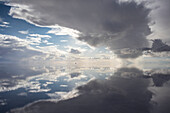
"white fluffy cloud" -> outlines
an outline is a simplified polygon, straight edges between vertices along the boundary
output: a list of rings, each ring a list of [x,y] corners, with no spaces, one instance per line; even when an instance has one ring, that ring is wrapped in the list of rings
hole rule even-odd
[[[53,28],[46,33],[50,34],[61,35],[68,35],[74,37],[78,37],[80,33],[79,31],[72,29],[64,27],[63,27],[56,25],[55,24],[54,28]]]
[[[60,56],[62,56],[68,54],[68,53],[59,49],[58,50],[58,45],[49,45],[50,43],[48,41],[44,43],[48,44],[46,45],[48,46],[39,46],[33,47],[30,45],[34,45],[34,46],[39,43],[38,41],[36,42],[35,40],[31,42],[30,40],[26,39],[21,39],[17,37],[9,35],[4,35],[0,34],[0,62],[14,62],[18,63],[21,62],[26,62],[28,63],[33,61],[34,62],[45,62],[49,61],[48,63],[52,61],[53,62],[57,60],[64,60],[66,59]]]
[[[6,28],[10,26],[4,24],[0,24],[0,27],[5,27]]]
[[[17,61],[22,60],[22,59],[31,57],[37,55],[41,55],[44,54],[40,51],[35,49],[30,46],[29,47],[29,42],[27,40],[21,39],[17,37],[9,35],[4,35],[0,34],[0,55],[2,60],[6,59],[7,60]]]
[[[68,42],[68,40],[60,40],[60,42]]]
[[[29,36],[33,37],[44,38],[48,39],[52,37],[48,35],[46,35],[34,34],[29,34]]]
[[[30,32],[27,30],[25,31],[18,31],[19,33],[24,34],[28,34]]]
[[[30,35],[26,37],[27,39],[27,41],[29,41],[31,45],[41,45],[39,44],[44,43],[48,45],[54,44],[49,42],[48,43],[48,39],[49,39],[52,37],[48,35],[34,34],[28,34]],[[43,39],[43,40],[42,41],[42,39]],[[45,40],[44,41],[44,39],[45,39]]]

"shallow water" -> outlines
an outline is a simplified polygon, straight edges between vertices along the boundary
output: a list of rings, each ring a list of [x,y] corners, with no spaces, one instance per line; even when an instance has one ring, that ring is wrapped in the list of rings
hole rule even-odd
[[[170,100],[170,68],[169,63],[162,62],[158,63],[145,63],[140,66],[131,66],[127,65],[121,66],[114,66],[110,67],[105,65],[101,66],[89,66],[91,67],[83,66],[62,66],[52,65],[30,66],[26,65],[13,63],[7,64],[6,63],[0,64],[0,112],[3,113],[8,112],[21,113],[25,112],[38,113],[88,113],[112,113],[110,112],[119,113],[168,113],[170,109],[169,110]]]

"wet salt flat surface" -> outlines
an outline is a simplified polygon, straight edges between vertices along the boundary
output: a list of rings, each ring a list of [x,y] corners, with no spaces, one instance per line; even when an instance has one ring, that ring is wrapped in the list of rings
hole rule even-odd
[[[24,113],[22,112],[31,113],[55,113],[56,111],[60,113],[104,113],[102,112],[108,113],[112,112],[121,113],[169,113],[170,97],[169,95],[170,91],[170,66],[167,65],[167,63],[155,64],[152,68],[150,62],[149,64],[145,63],[141,68],[132,66],[106,67],[99,66],[99,67],[94,66],[90,67],[84,67],[80,66],[76,67],[44,66],[26,66],[19,64],[0,64],[1,68],[0,75],[1,73],[0,90],[0,109],[1,113],[9,112],[16,113]]]

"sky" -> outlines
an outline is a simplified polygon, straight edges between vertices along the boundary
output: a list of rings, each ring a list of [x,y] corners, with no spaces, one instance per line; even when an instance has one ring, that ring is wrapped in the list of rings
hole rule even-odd
[[[18,62],[26,60],[54,60],[58,59],[59,60],[79,58],[89,58],[93,57],[112,58],[118,57],[125,58],[136,58],[143,55],[143,51],[138,50],[142,48],[151,47],[151,39],[161,39],[168,44],[170,44],[170,13],[169,15],[170,7],[170,1],[168,0],[128,0],[79,0],[35,0],[0,0],[0,62]],[[162,53],[166,56],[168,54]]]

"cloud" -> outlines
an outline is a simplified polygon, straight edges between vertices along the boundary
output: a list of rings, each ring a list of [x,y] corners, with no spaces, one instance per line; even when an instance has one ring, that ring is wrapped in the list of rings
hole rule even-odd
[[[5,27],[6,28],[10,26],[4,24],[0,24],[0,27]]]
[[[81,52],[79,50],[75,49],[72,48],[70,51],[70,53],[75,54],[81,54]]]
[[[164,42],[160,39],[156,39],[152,40],[153,42],[152,47],[150,48],[142,48],[143,54],[148,55],[146,56],[159,57],[169,57],[170,55],[170,46],[165,43],[162,43]]]
[[[48,45],[51,45],[55,43],[51,43],[46,40],[43,40],[42,42]]]
[[[46,35],[34,34],[29,34],[29,36],[34,37],[40,38],[44,38],[48,39],[52,37],[48,35]]]
[[[114,53],[117,54],[118,57],[123,58],[136,58],[142,55],[143,55],[143,51],[140,49],[132,49],[126,48],[124,49],[120,49],[115,51]]]
[[[31,37],[27,36],[26,38],[27,40],[30,44],[31,45],[40,45],[42,42],[41,38],[39,37]],[[45,42],[43,42],[43,43],[44,43]]]
[[[10,9],[10,15],[16,18],[23,19],[31,23],[42,27],[43,26],[53,28],[47,32],[58,35],[69,35],[75,37],[81,41],[85,42],[92,46],[97,47],[103,46],[108,48],[118,54],[118,56],[125,58],[125,57],[130,58],[130,57],[134,58],[140,55],[141,51],[137,52],[136,48],[148,47],[148,42],[147,37],[153,39],[158,38],[163,39],[170,44],[169,36],[170,26],[169,21],[170,16],[169,14],[170,8],[170,4],[169,0],[155,0],[151,1],[143,0],[142,1],[136,0],[108,0],[104,1],[92,0],[94,1],[86,0],[85,2],[82,0],[75,1],[75,0],[64,1],[58,0],[49,0],[48,4],[43,2],[40,0],[33,1],[35,0],[23,0],[22,2],[13,0],[7,3],[8,5],[15,6]],[[129,54],[120,55],[126,48]]]
[[[68,40],[60,40],[60,42],[68,42]]]
[[[170,51],[170,46],[165,43],[163,43],[161,39],[156,39],[151,41],[153,41],[153,42],[151,50],[154,52],[159,52]]]
[[[64,46],[65,50],[66,48],[68,52],[71,52],[71,49],[76,50],[80,51],[78,52],[83,52],[87,51],[87,48],[84,48],[80,46],[81,47],[71,46]]]
[[[30,32],[27,30],[25,31],[18,31],[19,33],[24,34],[28,34]]]
[[[44,43],[48,45],[53,44],[53,43],[48,42],[47,40],[51,38],[52,37],[48,35],[34,34],[28,34],[30,35],[26,37],[27,39],[27,41],[29,41],[31,45],[41,45],[39,44]],[[45,39],[45,40],[44,41],[44,39]]]
[[[52,26],[58,24],[58,25],[70,28],[75,29],[81,32],[81,34],[77,39],[84,41],[91,45],[96,47],[100,46],[104,46],[108,47],[112,50],[126,48],[137,48],[147,46],[148,42],[146,38],[151,32],[148,24],[149,22],[148,16],[150,10],[145,7],[143,3],[140,4],[133,1],[129,2],[118,2],[118,0],[110,0],[104,1],[92,0],[94,1],[88,0],[85,1],[81,0],[76,1],[74,0],[65,1],[57,0],[49,0],[48,3],[45,3],[40,0],[35,1],[33,0],[23,0],[22,2],[18,1],[12,1],[8,4],[16,7],[12,7],[9,14],[13,17],[23,19],[31,23],[42,26]],[[49,33],[55,33],[53,28]]]
[[[58,49],[58,45],[50,45],[46,46],[37,46],[38,49],[43,51],[45,53],[56,55],[65,54],[67,53],[63,51]]]
[[[53,28],[46,33],[50,34],[61,35],[68,35],[74,37],[78,37],[80,33],[79,31],[72,29],[64,27],[63,27],[56,25],[55,24],[54,28]]]
[[[170,13],[169,15],[170,7],[170,1],[168,0],[153,0],[153,2],[149,3],[148,6],[149,7],[153,9],[150,14],[151,20],[152,18],[152,23],[154,24],[150,25],[152,32],[153,32],[151,36],[149,36],[149,38],[154,39],[160,38],[167,41],[169,44],[170,42],[169,38],[170,34]]]
[[[6,27],[6,28],[11,26],[8,26],[9,23],[4,21],[3,20],[0,16],[0,24],[1,22],[0,27]]]
[[[165,51],[161,52],[154,52],[150,51],[146,53],[147,56],[156,57],[170,57],[170,52],[166,51],[165,53]]]
[[[3,24],[8,25],[10,23],[8,22],[2,22]]]
[[[0,34],[0,51],[1,61],[7,61],[5,60],[14,61],[19,61],[23,59],[24,59],[38,55],[43,55],[43,53],[42,52],[35,49],[29,46],[29,42],[27,40],[21,39],[17,37],[9,35],[4,35]]]
[[[170,56],[169,52],[170,54],[170,46],[165,43],[163,43],[161,39],[153,39],[155,40],[151,40],[153,41],[152,46],[151,48],[147,48],[146,46],[146,48],[132,49],[126,48],[117,50],[116,49],[114,53],[117,54],[118,57],[123,58],[136,58],[140,56],[145,55],[155,57],[168,57]]]

